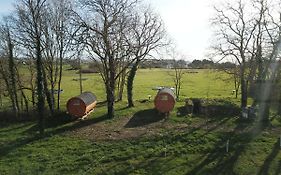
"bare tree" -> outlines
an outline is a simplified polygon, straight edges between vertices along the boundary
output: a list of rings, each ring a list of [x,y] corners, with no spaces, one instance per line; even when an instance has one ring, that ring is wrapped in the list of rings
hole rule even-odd
[[[185,73],[183,65],[178,63],[175,59],[174,61],[173,68],[174,72],[174,76],[173,79],[175,87],[175,91],[176,99],[179,100],[180,94],[181,88],[182,90],[183,76]]]
[[[20,66],[17,66],[15,67],[16,69],[17,83],[18,87],[17,91],[18,91],[20,97],[21,105],[21,111],[24,111],[25,108],[25,113],[29,115],[29,103],[28,98],[24,90],[28,89],[29,91],[30,89],[31,88],[26,88],[26,86],[24,82],[26,81],[23,75],[21,75],[19,70]]]
[[[219,76],[217,78],[228,83],[231,82],[233,85],[234,90],[233,91],[233,95],[235,92],[235,97],[237,100],[240,87],[240,83],[241,83],[240,77],[241,73],[240,72],[240,68],[238,64],[237,66],[237,61],[236,63],[235,60],[230,63],[234,63],[234,66],[224,67],[226,66],[219,66],[216,70],[227,74],[229,76],[224,77],[224,76],[217,75]]]
[[[276,81],[278,78],[278,74],[280,67],[281,49],[280,51],[281,43],[281,17],[281,12],[279,11],[276,15],[268,13],[271,20],[265,21],[263,23],[266,33],[264,34],[267,42],[262,46],[260,46],[261,51],[260,55],[263,64],[259,63],[259,69],[258,67],[259,72],[257,76],[257,90],[258,94],[255,99],[259,105],[259,118],[268,123],[269,119],[269,113],[272,102],[271,101],[273,96],[274,89],[276,85]]]
[[[216,35],[218,43],[214,48],[216,51],[217,55],[222,56],[222,59],[229,57],[231,57],[235,59],[239,65],[240,69],[240,73],[241,103],[241,107],[246,107],[247,105],[248,91],[247,70],[251,67],[247,67],[247,63],[253,61],[256,51],[256,47],[252,44],[255,40],[254,36],[257,26],[258,21],[251,14],[247,14],[249,9],[246,10],[246,3],[240,0],[234,2],[234,4],[227,3],[226,5],[221,8],[215,8],[216,15],[212,22],[215,27],[217,31],[217,35]]]
[[[229,4],[222,9],[216,8],[217,16],[213,21],[219,32],[217,36],[219,42],[215,48],[222,57],[234,57],[240,66],[241,94],[241,107],[245,107],[247,104],[247,96],[248,83],[271,81],[276,78],[276,68],[272,69],[272,64],[278,60],[280,39],[280,12],[276,11],[275,5],[271,4],[277,1],[271,1],[271,2],[264,0],[255,0],[248,2],[239,0],[235,5]],[[254,104],[259,104],[261,118],[268,119],[270,105],[268,102],[270,95],[267,90],[271,87],[270,83],[264,86],[263,83],[259,83],[256,87],[256,96],[254,96]]]
[[[12,35],[10,30],[11,26],[10,27],[8,21],[6,21],[6,23],[1,26],[0,29],[0,34],[1,44],[0,44],[3,55],[1,63],[1,71],[0,71],[6,83],[6,86],[11,100],[14,113],[18,116],[19,108],[18,96],[17,91],[17,83],[16,66],[14,54],[14,41],[11,35]],[[7,59],[4,58],[6,57]]]
[[[117,92],[116,98],[117,96],[117,101],[122,101],[123,99],[123,93],[125,88],[126,80],[128,73],[128,72],[126,69],[125,72],[124,70],[120,76],[119,76],[118,80],[116,94]],[[123,68],[126,64],[127,63],[124,63],[120,65],[119,68],[120,69],[122,70]]]
[[[36,82],[35,84],[36,76],[36,64],[33,58],[28,56],[30,55],[28,54],[27,53],[27,58],[23,60],[27,67],[28,72],[29,74],[28,76],[26,75],[28,79],[26,81],[27,84],[22,87],[23,88],[30,91],[31,95],[31,99],[28,100],[31,101],[32,105],[32,106],[35,110],[36,102]]]
[[[56,29],[57,35],[57,39],[59,54],[59,68],[58,87],[57,104],[57,108],[59,111],[60,107],[60,95],[61,89],[62,75],[63,65],[63,61],[67,56],[67,54],[70,49],[71,37],[69,33],[70,33],[70,27],[71,29],[70,22],[70,13],[72,9],[72,5],[71,1],[67,0],[60,0],[58,4],[54,3],[54,5],[56,5],[60,7],[61,8],[58,8],[56,12],[57,20],[56,27],[57,25],[57,31]],[[56,2],[58,1],[53,1]]]
[[[40,134],[44,134],[44,126],[45,114],[44,110],[45,100],[44,78],[43,55],[43,49],[42,44],[43,38],[44,24],[45,22],[43,17],[46,13],[46,0],[21,0],[16,7],[16,16],[15,18],[17,26],[18,37],[18,41],[21,45],[23,47],[30,51],[32,57],[36,59],[37,91],[37,106],[39,121],[39,130]]]
[[[168,72],[169,74],[173,80],[175,86],[175,90],[176,100],[179,100],[180,94],[181,88],[182,90],[183,77],[185,73],[185,64],[181,64],[186,61],[184,61],[185,57],[184,55],[180,55],[180,53],[178,52],[173,48],[169,54],[172,59],[172,63],[171,67],[173,71],[172,72],[170,71]]]
[[[54,89],[57,84],[58,89],[57,92],[57,110],[61,109],[60,108],[60,97],[62,77],[63,60],[67,57],[70,47],[71,38],[69,34],[70,26],[69,20],[72,7],[71,1],[67,0],[62,0],[58,1],[54,0],[49,0],[47,6],[48,4],[48,12],[45,17],[47,18],[44,33],[45,40],[44,45],[45,49],[44,50],[45,68],[47,72],[47,78],[49,79],[50,89],[50,101],[51,103],[50,108],[52,112],[55,107],[55,100]]]
[[[169,45],[169,42],[167,41],[165,29],[163,23],[157,14],[153,13],[150,8],[146,7],[145,10],[139,12],[135,17],[135,24],[131,26],[133,27],[132,37],[133,53],[132,57],[134,61],[128,75],[127,82],[127,93],[128,107],[134,107],[133,98],[133,84],[138,67],[141,62],[146,58],[150,56],[151,52],[156,51],[162,47]]]
[[[114,117],[114,110],[115,94],[116,82],[121,75],[134,60],[130,60],[131,50],[131,46],[128,42],[131,36],[131,25],[133,24],[132,13],[135,10],[137,2],[136,0],[119,0],[115,1],[111,0],[105,1],[88,0],[86,1],[81,1],[80,4],[84,8],[83,13],[78,10],[75,12],[74,19],[75,25],[77,29],[74,35],[73,35],[77,43],[84,44],[90,57],[95,60],[101,62],[102,66],[101,75],[104,82],[107,96],[108,116],[110,118]],[[125,63],[122,69],[118,69],[119,65]]]

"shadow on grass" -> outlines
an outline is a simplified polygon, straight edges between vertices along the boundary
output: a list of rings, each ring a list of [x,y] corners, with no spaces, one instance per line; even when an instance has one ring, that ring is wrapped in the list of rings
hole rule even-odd
[[[221,127],[225,124],[230,120],[231,120],[230,116],[229,118],[222,118],[221,120],[217,121],[218,120],[212,121],[210,122],[219,122],[217,123],[209,128],[208,128],[206,133],[205,134],[205,135],[219,128],[220,127]],[[208,125],[209,124],[205,125],[208,126]]]
[[[108,116],[107,115],[103,115],[101,116],[85,120],[77,121],[75,121],[75,123],[71,125],[69,125],[55,129],[49,132],[51,134],[58,134],[68,131],[70,131],[84,127],[94,124],[107,120],[109,120]]]
[[[31,143],[37,140],[41,140],[39,139],[43,138],[38,135],[33,135],[35,136],[32,136],[24,138],[19,138],[4,145],[1,145],[0,150],[0,157],[4,157],[5,156],[14,150],[16,150],[16,149]]]
[[[237,174],[234,170],[236,164],[238,160],[241,155],[247,148],[250,143],[264,130],[266,126],[261,126],[260,130],[256,130],[255,126],[252,127],[251,130],[243,131],[244,126],[243,122],[239,122],[235,129],[232,131],[224,134],[223,138],[222,138],[216,143],[217,147],[216,147],[198,164],[190,171],[186,174],[192,175],[199,174],[222,174],[235,175]],[[226,145],[227,139],[231,143],[229,147],[229,152],[226,152]]]
[[[166,117],[163,115],[159,115],[157,110],[155,109],[146,109],[148,110],[143,110],[136,113],[133,116],[128,122],[125,126],[125,128],[131,128],[143,126],[153,123],[158,122],[164,119]]]
[[[205,166],[206,166],[214,162],[215,161],[220,162],[224,160],[225,151],[223,147],[221,146],[223,145],[225,141],[223,140],[220,141],[216,143],[216,148],[209,153],[204,160],[197,164],[192,170],[187,173],[187,175],[194,175],[200,173],[201,170],[205,168]],[[214,171],[214,170],[215,169],[211,170]]]
[[[203,174],[227,174],[229,175],[236,174],[234,171],[234,167],[239,157],[243,151],[245,147],[246,146],[242,145],[246,143],[236,143],[236,145],[240,144],[240,145],[236,147],[235,151],[232,153],[227,153],[225,148],[226,142],[227,139],[223,139],[216,143],[217,146],[198,164],[190,171],[187,173],[188,175]]]
[[[15,127],[11,127],[8,129],[4,129],[0,131],[0,133],[3,133],[13,131],[15,130],[24,128],[28,126],[29,125],[31,124],[29,123],[24,123],[20,125]],[[5,124],[3,125],[0,126],[5,127],[11,126],[10,125],[12,124],[8,123],[10,124],[6,124],[7,125],[5,126]]]
[[[53,115],[55,116],[50,116],[45,119],[45,127],[44,125],[45,130],[47,129],[56,128],[60,126],[62,126],[75,121],[78,118],[74,118],[69,115],[65,112],[57,112]],[[39,130],[39,127],[37,122],[36,120],[36,124],[32,127],[25,131],[27,133],[34,133]]]
[[[117,111],[121,111],[126,110],[131,108],[127,106],[123,107],[115,110]]]
[[[266,158],[258,174],[259,175],[265,175],[269,174],[269,171],[271,164],[278,154],[280,150],[280,143],[279,138],[276,143],[274,145],[271,152]],[[279,166],[276,168],[280,169],[274,174],[279,174],[281,170],[281,161],[279,161]]]
[[[67,120],[63,121],[57,120],[59,121],[53,121],[53,125],[49,124],[46,126],[49,126],[45,128],[45,132],[43,136],[37,133],[38,129],[38,125],[36,124],[30,128],[22,132],[24,134],[25,132],[25,135],[7,143],[0,145],[0,157],[3,157],[15,150],[19,148],[28,144],[30,144],[38,140],[44,139],[50,137],[54,135],[63,133],[67,131],[71,131],[77,129],[90,125],[98,123],[109,119],[106,115],[102,115],[102,116],[85,120],[79,121],[69,121]],[[60,126],[63,125],[65,126]],[[21,128],[16,128],[19,129]]]
[[[192,170],[187,173],[190,174],[237,174],[234,169],[236,164],[239,159],[240,155],[246,150],[248,146],[252,141],[255,138],[261,133],[264,128],[263,127],[256,132],[252,126],[252,130],[246,132],[242,130],[249,125],[238,121],[235,129],[234,127],[234,131],[223,133],[219,140],[215,143],[215,147],[210,149],[206,156],[198,160]],[[141,123],[141,126],[156,122],[163,119],[163,117],[158,116],[156,110],[151,109],[137,112],[133,117],[127,124],[130,127],[138,127]],[[56,129],[57,125],[52,125],[53,129],[51,131],[47,132],[45,138],[50,136],[79,128],[101,122],[109,118],[105,115],[99,117],[93,118],[83,121],[78,121],[69,125],[63,126]],[[8,154],[14,150],[23,146],[34,142],[42,138],[37,135],[29,138],[23,138],[16,140],[3,148],[0,148],[0,157],[4,156]],[[268,167],[270,167],[271,162],[275,159],[274,154],[276,152],[275,145],[272,151],[266,159],[264,164],[270,164],[262,167],[261,171],[268,172]],[[182,135],[178,135],[169,140],[165,141],[168,143],[175,143],[182,140],[181,139],[185,137]],[[230,152],[226,154],[225,145],[228,138],[232,144],[230,148]],[[189,130],[184,134],[188,135],[201,128],[205,125],[201,125],[197,127]],[[218,123],[218,125],[223,125],[229,118],[225,118]],[[134,171],[130,169],[125,169],[122,174],[130,174],[127,172]],[[123,162],[131,157],[124,157],[117,161]],[[151,164],[145,164],[145,168],[151,167]],[[149,163],[158,162],[157,158],[154,160]],[[279,162],[278,168],[280,169],[281,165],[281,162]],[[275,174],[279,174],[280,170],[277,170]],[[163,137],[159,137],[158,140],[163,140]],[[185,153],[180,152],[178,156]],[[154,174],[158,174],[156,170],[160,169],[156,169]],[[163,155],[159,155],[158,157],[163,157]],[[152,140],[157,141],[157,138]],[[142,162],[147,162],[147,159]],[[187,143],[189,142],[183,141],[181,141]]]

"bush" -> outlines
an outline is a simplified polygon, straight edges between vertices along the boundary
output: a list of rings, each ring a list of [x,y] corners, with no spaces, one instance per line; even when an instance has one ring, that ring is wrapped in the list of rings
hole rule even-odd
[[[241,111],[239,106],[227,100],[221,99],[194,99],[188,100],[187,98],[185,109],[186,107],[186,112],[191,112],[189,111],[188,111],[191,105],[193,108],[193,113],[196,112],[196,114],[201,114],[211,116],[226,116],[224,115],[231,116],[235,116],[239,115]],[[194,111],[194,106],[196,107],[196,111]],[[193,104],[189,104],[192,102]],[[196,104],[194,104],[195,101]]]

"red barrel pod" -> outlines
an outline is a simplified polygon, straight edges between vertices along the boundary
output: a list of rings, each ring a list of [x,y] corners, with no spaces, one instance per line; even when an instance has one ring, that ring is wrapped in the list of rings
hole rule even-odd
[[[174,106],[176,102],[174,92],[169,88],[164,88],[160,90],[159,90],[154,100],[154,103],[155,107],[159,112],[164,113],[168,113],[173,110]]]
[[[97,98],[96,97],[93,93],[89,92],[84,92],[78,96],[72,98],[68,100],[67,105],[67,110],[70,115],[75,117],[80,118],[86,115],[95,108],[97,102]]]

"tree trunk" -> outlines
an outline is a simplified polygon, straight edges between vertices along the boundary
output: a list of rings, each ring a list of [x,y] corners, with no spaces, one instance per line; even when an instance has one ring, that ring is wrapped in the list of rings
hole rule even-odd
[[[33,87],[31,91],[33,92],[31,92],[32,94],[31,93],[32,97],[31,96],[32,99],[32,106],[34,110],[35,108],[36,102],[35,101],[36,93],[34,88]]]
[[[52,112],[54,113],[55,109],[55,93],[54,95],[55,91],[55,82],[52,81],[51,90],[50,94],[51,92],[50,96],[51,96]]]
[[[112,78],[114,79],[110,78],[110,82],[106,85],[107,87],[106,86],[107,90],[107,101],[108,113],[108,117],[110,118],[114,118],[114,113],[115,113],[114,109],[115,97],[115,82],[114,78]]]
[[[32,83],[35,81],[33,81],[34,79],[34,75],[35,75],[31,66],[33,65],[28,65],[30,66],[29,69],[30,73],[30,77],[29,81],[31,92],[31,100],[33,109],[35,109],[36,104],[35,99],[36,101],[36,93],[35,88],[36,84]]]
[[[115,97],[115,79],[116,71],[114,63],[114,59],[111,57],[110,56],[109,61],[108,81],[106,84],[107,91],[107,95],[108,111],[108,117],[110,118],[114,118],[115,113],[114,109]]]
[[[37,102],[37,107],[39,119],[39,129],[40,135],[42,135],[44,134],[45,116],[44,108],[45,104],[44,87],[43,82],[43,67],[42,63],[41,49],[40,38],[37,38],[36,49],[36,60],[37,78]]]
[[[127,83],[127,93],[128,107],[134,107],[133,98],[133,84],[135,77],[140,61],[141,60],[137,59],[130,71],[128,76]]]
[[[22,83],[20,78],[20,74],[16,66],[16,69],[15,69],[18,82],[18,84],[19,88],[20,86],[19,91],[21,95],[21,97],[22,103],[24,102],[25,110],[25,111],[28,115],[29,111],[29,108],[28,99],[25,94],[24,91]],[[31,87],[32,91],[32,96],[34,95],[34,93],[33,95],[34,91]],[[21,106],[22,111],[24,111],[23,104],[22,104],[22,108]]]
[[[50,112],[51,112],[51,116],[55,115],[54,114],[54,102],[53,104],[54,100],[52,99],[52,95],[48,87],[47,79],[46,75],[45,70],[42,70],[43,76],[43,82],[45,95],[47,99],[48,104]]]
[[[246,85],[247,87],[245,80],[242,80],[241,83],[241,108],[247,107],[247,88]]]
[[[110,87],[108,88],[107,89],[107,100],[108,114],[108,118],[114,118],[114,100],[115,102],[114,93],[114,89],[113,91]]]
[[[60,19],[61,21],[59,22],[61,22],[60,26],[61,30],[59,32],[59,75],[58,86],[57,103],[57,109],[59,112],[60,108],[60,96],[61,90],[62,74],[63,65],[64,49],[64,41],[65,35],[64,31],[65,27],[64,18],[64,8],[62,8],[62,10],[63,10],[61,15],[62,15]],[[63,5],[63,7],[65,7],[64,1],[62,1]]]
[[[82,94],[83,90],[82,77],[82,70],[81,61],[79,57],[79,82],[80,90],[80,94]]]
[[[59,67],[59,72],[58,87],[57,102],[57,109],[59,112],[60,108],[60,97],[61,89],[62,75],[62,68],[63,68],[62,64],[63,60],[63,55],[62,57],[63,50],[60,50]]]
[[[11,39],[11,37],[9,31],[8,32],[8,36],[7,36],[8,41],[9,57],[9,67],[11,82],[11,96],[13,99],[13,109],[16,115],[17,116],[18,116],[19,108],[19,104],[17,94],[17,87],[16,80],[15,65],[13,55],[13,45]]]
[[[28,113],[29,113],[28,99],[27,99],[26,95],[25,95],[23,90],[21,90],[21,94],[23,98],[25,105],[25,112]]]
[[[179,82],[178,86],[177,95],[176,99],[177,98],[176,100],[179,101],[180,92],[181,88],[181,82]],[[180,79],[179,81],[181,81]]]
[[[126,71],[124,71],[120,77],[119,80],[118,86],[118,90],[117,101],[122,101],[123,99],[123,95],[124,89],[126,78]]]
[[[243,65],[241,66],[241,70],[240,74],[241,73],[240,77],[241,85],[241,108],[243,108],[247,107],[247,84],[245,78],[245,71],[244,64],[246,63],[242,63]]]

